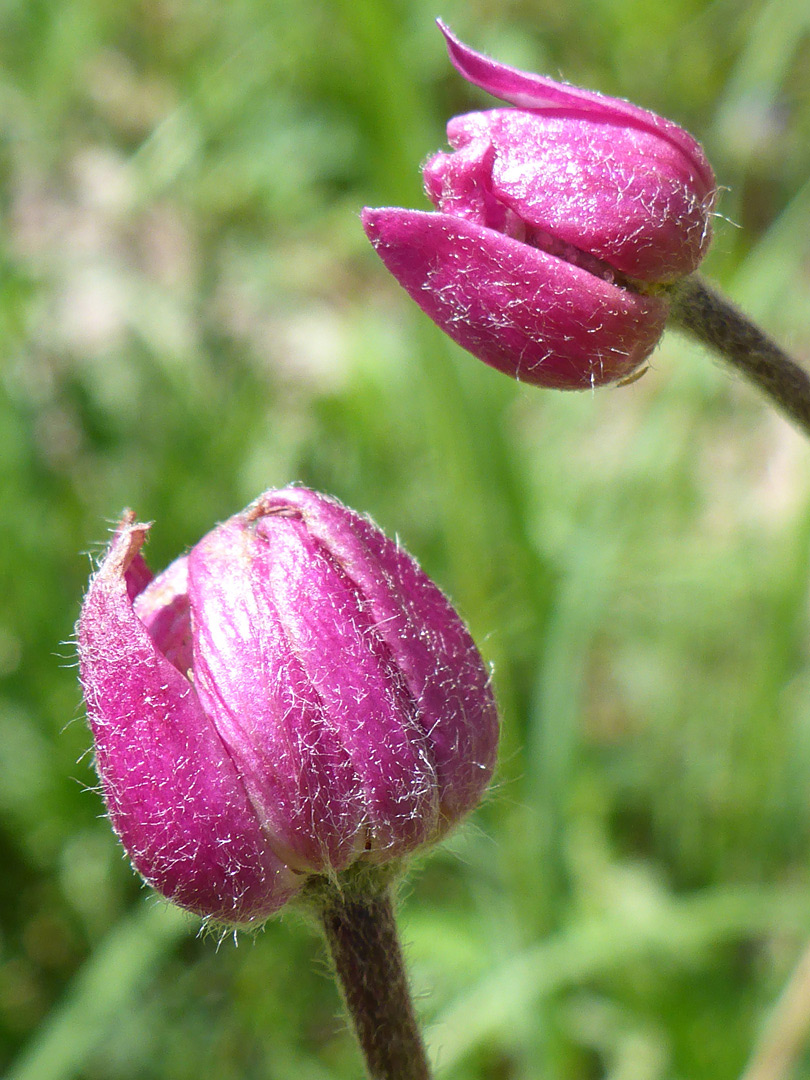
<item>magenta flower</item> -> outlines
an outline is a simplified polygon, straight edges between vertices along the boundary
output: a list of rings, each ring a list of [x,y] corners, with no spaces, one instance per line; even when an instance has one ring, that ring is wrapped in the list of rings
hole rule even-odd
[[[538,385],[576,390],[625,378],[651,353],[663,330],[669,308],[660,288],[695,270],[706,251],[711,237],[710,217],[716,192],[714,176],[697,141],[676,125],[637,106],[501,65],[467,48],[441,24],[453,64],[467,80],[516,107],[468,114],[451,120],[447,130],[453,153],[437,153],[423,166],[426,191],[438,212],[365,208],[362,218],[366,233],[390,271],[429,316],[458,343],[496,369]]]
[[[194,912],[234,923],[263,919],[298,892],[310,874],[336,874],[361,860],[371,864],[397,859],[439,839],[479,802],[493,769],[498,733],[497,716],[486,669],[465,627],[445,597],[403,550],[369,522],[333,500],[300,487],[269,492],[205,537],[154,579],[140,554],[149,527],[125,516],[87,592],[78,626],[81,675],[100,776],[111,821],[138,872],[163,895]]]

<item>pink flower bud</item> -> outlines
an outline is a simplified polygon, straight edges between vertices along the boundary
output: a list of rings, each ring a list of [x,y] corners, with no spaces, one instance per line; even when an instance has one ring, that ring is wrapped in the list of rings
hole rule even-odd
[[[499,724],[486,670],[468,632],[445,597],[407,554],[366,519],[328,498],[299,487],[269,492],[216,529],[154,579],[139,553],[149,528],[126,516],[88,589],[78,626],[81,676],[103,789],[111,820],[137,871],[164,896],[194,912],[234,923],[265,918],[299,891],[309,874],[336,874],[359,860],[372,864],[400,858],[439,839],[479,802],[494,766]]]
[[[363,227],[387,267],[425,312],[458,343],[498,370],[539,385],[568,389],[588,388],[628,376],[650,354],[663,330],[669,307],[659,288],[693,271],[704,256],[711,238],[710,217],[716,192],[714,176],[698,143],[678,126],[640,107],[498,64],[463,45],[441,24],[454,66],[469,81],[516,107],[458,116],[448,124],[448,139],[455,152],[435,154],[424,166],[425,190],[438,211],[430,213],[393,208],[363,210]]]

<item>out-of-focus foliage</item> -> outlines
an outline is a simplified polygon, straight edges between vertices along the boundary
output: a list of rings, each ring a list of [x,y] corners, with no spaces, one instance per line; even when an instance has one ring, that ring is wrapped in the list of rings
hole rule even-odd
[[[634,99],[684,124],[703,140],[725,192],[708,273],[802,358],[810,352],[810,24],[805,0],[549,0],[430,4],[422,0],[141,0],[9,0],[0,13],[0,351],[0,1067],[18,1080],[150,1080],[357,1077],[359,1065],[311,929],[286,915],[252,940],[196,938],[194,921],[153,904],[130,872],[101,814],[76,681],[71,633],[91,561],[124,504],[156,522],[148,553],[156,569],[264,488],[297,480],[333,493],[399,535],[460,606],[493,668],[504,721],[502,764],[489,800],[464,830],[411,877],[401,918],[432,1051],[447,1080],[708,1080],[737,1075],[810,930],[810,475],[808,446],[747,388],[672,333],[635,386],[576,397],[522,387],[472,361],[433,330],[375,260],[356,219],[362,203],[422,206],[418,162],[442,144],[445,119],[482,103],[451,70],[432,18],[440,12],[469,43],[504,60]]]

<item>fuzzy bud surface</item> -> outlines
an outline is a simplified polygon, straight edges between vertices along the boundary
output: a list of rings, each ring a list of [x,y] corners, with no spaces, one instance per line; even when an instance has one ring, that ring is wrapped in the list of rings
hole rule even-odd
[[[248,508],[217,527],[155,578],[140,553],[149,527],[126,515],[88,589],[78,626],[80,670],[99,772],[111,821],[136,869],[159,893],[193,912],[234,923],[262,920],[293,897],[311,874],[337,874],[356,863],[386,863],[437,841],[479,802],[494,767],[499,725],[487,670],[458,614],[412,558],[365,518],[318,493],[296,487],[267,492]]]
[[[684,129],[638,106],[502,65],[466,47],[441,24],[452,62],[463,78],[513,106],[455,117],[446,128],[453,153],[436,153],[423,167],[426,193],[437,209],[431,213],[397,208],[364,209],[362,219],[366,233],[387,267],[423,310],[457,342],[494,368],[537,385],[580,390],[626,377],[651,353],[663,330],[669,309],[661,288],[694,271],[708,249],[717,184],[700,146]]]

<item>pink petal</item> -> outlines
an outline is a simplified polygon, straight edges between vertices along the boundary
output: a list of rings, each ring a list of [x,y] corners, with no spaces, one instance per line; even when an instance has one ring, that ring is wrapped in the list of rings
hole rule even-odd
[[[448,124],[448,136],[455,154],[439,154],[425,166],[425,176],[441,172],[443,183],[438,208],[456,216],[476,178],[481,185],[482,165],[468,166],[473,151],[480,157],[483,147],[490,147],[492,165],[487,187],[490,199],[521,221],[598,258],[632,279],[662,283],[693,272],[706,252],[711,238],[709,212],[715,189],[706,192],[691,169],[691,160],[659,134],[633,126],[617,127],[587,116],[578,118],[510,109],[498,109],[456,118]],[[480,222],[502,231],[493,219]]]
[[[554,256],[478,224],[444,214],[390,208],[366,209],[361,214],[365,231],[386,266],[416,302],[448,335],[484,362],[516,378],[547,387],[583,389],[619,380],[635,370],[654,348],[664,328],[667,312],[666,301],[625,290]]]
[[[149,633],[156,647],[183,675],[188,677],[192,667],[192,648],[187,579],[187,556],[181,556],[148,584],[134,599],[133,605],[136,614]]]
[[[203,712],[192,685],[157,648],[134,610],[127,591],[127,570],[137,561],[148,527],[128,520],[123,522],[89,588],[78,624],[81,677],[95,743],[96,761],[112,823],[138,872],[164,896],[193,911],[235,923],[260,919],[282,906],[300,887],[300,880],[273,855],[243,786],[217,732]]]
[[[278,847],[295,865],[319,871],[342,868],[366,847],[374,855],[389,858],[413,849],[436,832],[436,784],[423,733],[416,724],[413,704],[391,659],[382,649],[356,584],[347,570],[309,528],[304,516],[279,493],[272,493],[204,538],[190,554],[190,589],[195,637],[195,673],[199,695],[227,744]]]
[[[714,187],[714,176],[699,143],[680,126],[630,102],[586,90],[531,73],[524,72],[486,57],[461,42],[440,19],[436,21],[445,37],[451,61],[463,78],[492,95],[523,109],[563,110],[624,126],[632,124],[669,140],[691,159],[693,167],[707,189]]]
[[[380,636],[399,671],[404,675],[410,694],[417,705],[416,718],[426,739],[436,772],[443,822],[449,827],[477,805],[494,769],[498,737],[498,718],[487,671],[469,633],[445,596],[405,550],[390,540],[368,520],[348,510],[335,500],[319,497],[303,488],[289,488],[274,495],[303,510],[309,531],[330,549],[364,596],[376,635]]]

